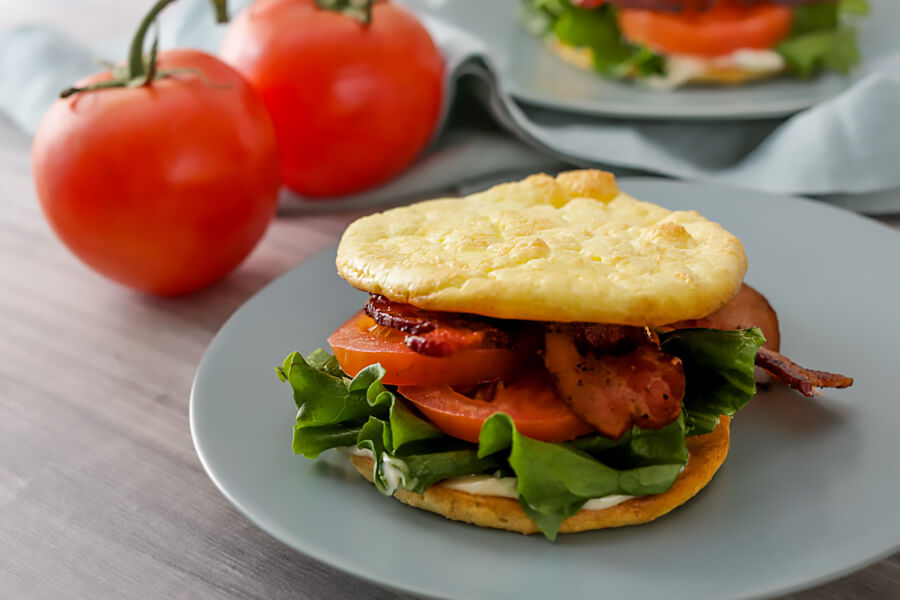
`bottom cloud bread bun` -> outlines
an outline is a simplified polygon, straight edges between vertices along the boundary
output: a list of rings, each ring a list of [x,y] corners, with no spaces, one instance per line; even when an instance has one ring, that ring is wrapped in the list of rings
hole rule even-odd
[[[669,490],[661,494],[634,498],[601,510],[583,510],[562,522],[559,533],[571,533],[646,523],[663,516],[689,500],[709,483],[726,458],[730,441],[730,417],[722,416],[717,427],[709,434],[687,437],[687,446],[690,456],[688,463]],[[527,517],[517,500],[500,496],[473,494],[436,484],[420,494],[401,488],[395,491],[394,497],[407,505],[432,512],[453,520],[470,523],[478,526],[507,530],[524,534],[533,534],[541,532],[532,520]],[[351,455],[350,459],[359,473],[371,483],[373,479],[373,460],[367,456]]]

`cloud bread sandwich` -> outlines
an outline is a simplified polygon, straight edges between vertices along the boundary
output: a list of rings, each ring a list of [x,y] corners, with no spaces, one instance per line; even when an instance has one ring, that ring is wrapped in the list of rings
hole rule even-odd
[[[786,74],[806,78],[823,70],[847,72],[860,61],[853,19],[869,11],[866,0],[523,0],[522,9],[525,25],[545,40],[548,48],[568,62],[611,78],[638,80],[659,88],[672,88],[690,83],[734,84]]]
[[[730,419],[755,394],[754,365],[809,396],[820,387],[847,387],[853,380],[841,375],[805,369],[779,354],[778,318],[763,296],[742,282],[748,264],[740,240],[692,210],[673,212],[622,193],[609,173],[587,170],[531,177],[463,198],[423,202],[358,219],[348,227],[338,248],[337,271],[353,286],[371,294],[368,303],[328,338],[334,355],[318,350],[305,357],[293,352],[276,371],[292,388],[297,409],[293,451],[311,458],[330,448],[346,448],[356,469],[381,491],[415,507],[481,526],[547,535],[645,523],[688,501],[709,482],[728,454]]]

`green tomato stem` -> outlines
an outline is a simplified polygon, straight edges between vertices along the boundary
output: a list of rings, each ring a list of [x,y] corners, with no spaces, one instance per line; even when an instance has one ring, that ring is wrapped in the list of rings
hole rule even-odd
[[[129,81],[142,76],[146,75],[148,65],[144,62],[143,48],[146,35],[149,29],[161,11],[177,0],[157,0],[150,10],[141,21],[131,43],[128,54],[127,71],[126,77]],[[155,65],[149,67],[155,71]]]
[[[99,89],[110,88],[120,88],[125,86],[121,80],[107,80],[84,87],[70,87],[63,90],[60,94],[60,98],[64,99],[77,93]]]
[[[229,18],[227,7],[227,0],[212,0],[213,6],[215,12],[216,18],[217,23],[224,23],[228,22]]]
[[[146,35],[160,13],[170,4],[177,0],[157,0],[150,10],[142,19],[133,37],[129,48],[127,60],[124,68],[120,70],[113,68],[113,79],[100,82],[83,87],[68,87],[60,93],[60,98],[66,98],[76,93],[108,88],[136,87],[150,84],[156,79],[168,76],[177,70],[158,71],[157,63],[158,37],[154,39],[148,58],[145,60],[143,51]],[[228,21],[227,0],[211,0],[214,9],[217,22],[223,23]]]
[[[315,0],[316,5],[321,9],[339,12],[355,19],[365,25],[369,25],[372,20],[372,14],[374,5],[377,0]]]

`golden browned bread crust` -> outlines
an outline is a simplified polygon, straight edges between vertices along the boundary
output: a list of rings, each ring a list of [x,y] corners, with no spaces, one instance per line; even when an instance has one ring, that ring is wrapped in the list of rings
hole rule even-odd
[[[646,523],[666,514],[689,500],[708,484],[726,458],[730,440],[730,418],[722,416],[717,428],[709,434],[686,438],[691,459],[669,490],[661,494],[635,498],[603,510],[583,510],[562,522],[560,533],[569,533]],[[503,497],[478,495],[443,487],[438,484],[431,487],[422,494],[414,493],[402,488],[393,495],[403,503],[445,516],[449,519],[526,534],[539,533],[538,528],[525,514],[517,500]],[[372,483],[373,460],[369,457],[352,455],[351,461],[359,473]]]
[[[553,177],[541,174],[465,197],[423,202],[364,217],[351,224],[344,233],[336,256],[340,275],[356,288],[425,309],[479,314],[498,318],[566,322],[576,321],[657,326],[681,320],[701,318],[721,307],[738,292],[748,265],[741,241],[717,224],[709,221],[695,211],[670,211],[652,203],[639,201],[618,190],[612,174],[595,170],[577,170]]]

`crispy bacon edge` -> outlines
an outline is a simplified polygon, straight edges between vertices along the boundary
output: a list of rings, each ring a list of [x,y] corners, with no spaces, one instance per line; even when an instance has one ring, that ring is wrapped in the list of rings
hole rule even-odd
[[[761,346],[757,352],[755,362],[759,366],[765,370],[778,380],[811,398],[816,395],[817,388],[823,387],[830,388],[847,388],[853,384],[853,378],[841,374],[804,368],[781,354]]]
[[[405,342],[408,347],[418,353],[434,357],[445,357],[461,351],[483,348],[511,348],[518,338],[516,322],[503,322],[475,315],[424,310],[411,305],[392,301],[383,296],[373,294],[363,309],[375,322],[382,326],[396,329],[407,334]]]
[[[444,357],[461,351],[480,348],[511,348],[527,329],[522,322],[506,322],[475,315],[424,310],[410,305],[391,301],[385,297],[373,294],[365,306],[365,312],[380,325],[407,333],[405,341],[409,348],[425,356]],[[575,323],[568,327],[580,354],[605,354],[616,356],[627,354],[646,344],[658,346],[658,340],[651,329],[592,323]],[[846,388],[853,384],[853,378],[841,374],[804,368],[776,351],[763,347],[758,350],[755,362],[779,381],[809,397],[815,396],[818,388]],[[775,314],[763,296],[750,288],[765,304],[768,311]],[[745,283],[742,294],[749,288]]]

